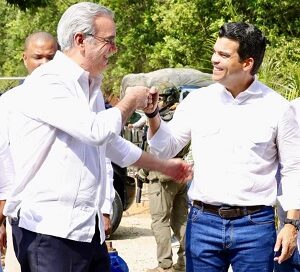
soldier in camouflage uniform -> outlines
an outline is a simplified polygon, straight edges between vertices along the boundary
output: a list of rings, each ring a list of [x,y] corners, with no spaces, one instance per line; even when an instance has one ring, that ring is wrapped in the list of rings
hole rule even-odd
[[[152,222],[151,227],[157,243],[157,254],[158,266],[155,268],[146,270],[149,272],[158,272],[163,271],[167,272],[172,271],[185,271],[185,233],[188,210],[187,184],[178,184],[160,173],[153,171],[148,172],[143,169],[139,171],[140,178],[148,181],[150,213],[151,213]],[[171,119],[173,112],[172,107],[179,101],[179,91],[175,88],[169,88],[160,93],[162,100],[162,106],[160,112],[161,117],[167,121]],[[171,229],[179,242],[178,257],[177,263],[173,265],[171,241]],[[188,152],[189,146],[188,144],[176,157],[183,158]]]

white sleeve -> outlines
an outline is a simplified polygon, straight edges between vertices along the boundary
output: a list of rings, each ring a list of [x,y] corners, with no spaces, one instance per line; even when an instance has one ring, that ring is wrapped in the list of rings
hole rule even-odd
[[[106,184],[105,199],[103,204],[101,208],[101,213],[104,214],[112,214],[112,204],[114,200],[115,196],[115,190],[113,184],[114,179],[113,178],[113,168],[111,162],[107,157],[106,160],[106,170],[107,174],[106,179]]]
[[[290,108],[289,106],[279,123],[278,128],[278,135],[277,140],[279,156],[279,160],[281,167],[281,181],[282,195],[278,195],[278,199],[284,211],[287,211],[293,209],[300,209],[300,194],[294,194],[300,191],[300,127],[299,129],[300,122],[300,99],[292,102]]]
[[[10,152],[8,143],[2,135],[0,135],[0,187],[0,200],[6,200],[8,196],[12,186],[14,174],[14,170],[13,163]]]

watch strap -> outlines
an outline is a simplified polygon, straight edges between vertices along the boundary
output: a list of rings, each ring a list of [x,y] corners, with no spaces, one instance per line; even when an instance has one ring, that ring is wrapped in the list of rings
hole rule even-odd
[[[300,228],[300,220],[295,219],[291,219],[287,218],[284,220],[284,224],[289,224],[293,225],[296,229],[298,232]]]

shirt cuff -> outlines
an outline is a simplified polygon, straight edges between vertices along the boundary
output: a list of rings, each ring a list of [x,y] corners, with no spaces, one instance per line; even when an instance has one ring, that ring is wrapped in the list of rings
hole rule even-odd
[[[112,212],[112,202],[109,200],[105,199],[105,200],[101,208],[101,213],[104,214],[110,214],[111,216]]]

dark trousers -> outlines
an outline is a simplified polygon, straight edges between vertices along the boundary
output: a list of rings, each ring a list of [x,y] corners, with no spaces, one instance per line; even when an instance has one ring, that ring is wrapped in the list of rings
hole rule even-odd
[[[12,221],[13,242],[16,255],[21,267],[22,272],[48,272],[52,271],[59,272],[110,272],[110,260],[105,241],[101,246],[99,236],[98,223],[96,223],[96,231],[91,243],[84,242],[80,242],[48,235],[32,232],[18,226],[18,221]]]

